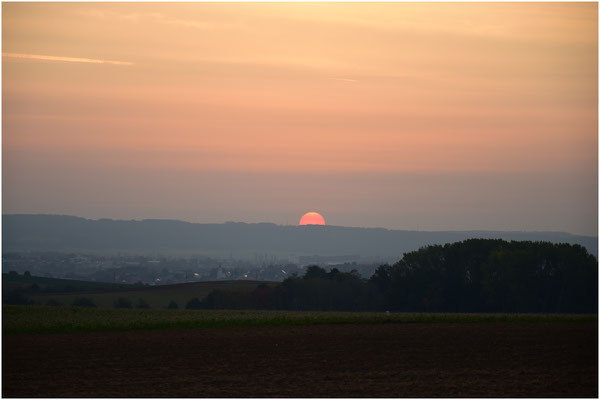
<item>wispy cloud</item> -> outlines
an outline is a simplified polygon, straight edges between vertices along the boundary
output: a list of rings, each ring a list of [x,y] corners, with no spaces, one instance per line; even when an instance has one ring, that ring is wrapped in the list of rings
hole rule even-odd
[[[221,21],[217,23],[213,22],[196,20],[192,19],[176,18],[169,17],[159,12],[133,12],[127,13],[108,10],[100,10],[95,8],[74,11],[79,15],[97,19],[114,19],[133,23],[146,22],[153,22],[164,25],[169,25],[179,27],[190,28],[202,30],[224,30],[245,28],[243,24],[225,22]]]
[[[84,63],[105,64],[118,65],[122,65],[129,66],[134,64],[131,62],[121,61],[107,60],[95,59],[72,57],[55,56],[43,55],[29,54],[15,53],[7,53],[3,52],[2,57],[37,60],[50,61],[65,62]]]
[[[327,79],[338,81],[349,82],[358,82],[358,80],[346,78],[339,78],[331,77]]]

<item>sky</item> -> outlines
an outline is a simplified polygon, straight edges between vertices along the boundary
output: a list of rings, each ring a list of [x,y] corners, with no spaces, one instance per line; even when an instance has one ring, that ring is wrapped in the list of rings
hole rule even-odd
[[[64,214],[92,218],[138,219],[163,218],[210,223],[230,221],[296,224],[308,210],[321,213],[329,225],[419,230],[551,230],[596,236],[598,227],[598,3],[2,3],[2,212]]]

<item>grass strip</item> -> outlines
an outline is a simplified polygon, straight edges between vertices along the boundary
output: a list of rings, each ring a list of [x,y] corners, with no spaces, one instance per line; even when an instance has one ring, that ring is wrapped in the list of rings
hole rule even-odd
[[[32,333],[99,332],[183,328],[248,327],[330,324],[391,323],[452,323],[495,322],[528,323],[597,323],[597,315],[549,314],[478,314],[460,313],[456,314],[444,313],[392,313],[388,316],[382,312],[320,312],[298,311],[244,310],[167,310],[145,309],[109,309],[73,307],[18,306],[2,306],[2,334]]]

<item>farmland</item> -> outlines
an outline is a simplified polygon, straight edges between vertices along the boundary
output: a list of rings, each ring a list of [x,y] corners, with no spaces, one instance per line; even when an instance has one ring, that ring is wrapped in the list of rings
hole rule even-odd
[[[101,282],[100,282],[44,277],[29,275],[21,275],[14,273],[10,274],[2,273],[2,283],[3,291],[13,290],[17,288],[25,289],[34,284],[42,291],[52,292],[89,291],[115,291],[131,289],[137,287],[133,285]]]
[[[465,322],[361,323],[265,326],[236,326],[209,328],[39,334],[4,334],[2,396],[7,397],[598,397],[597,326],[595,322],[516,322]]]
[[[84,296],[91,299],[98,307],[113,307],[116,299],[121,298],[129,299],[134,305],[141,299],[148,303],[149,307],[154,308],[166,308],[171,301],[177,303],[180,308],[184,308],[187,301],[195,297],[202,299],[213,290],[218,288],[225,287],[229,290],[240,291],[251,291],[255,289],[260,282],[252,281],[219,281],[217,282],[204,282],[170,285],[148,287],[134,288],[123,290],[104,292],[71,293],[69,294],[63,293],[59,295],[45,294],[47,295],[32,296],[33,300],[41,304],[45,304],[49,301],[53,300],[65,305],[70,305],[77,298]]]
[[[75,307],[16,306],[3,306],[3,333],[45,333],[111,331],[160,329],[177,328],[192,328],[311,325],[337,324],[394,323],[470,323],[493,322],[528,323],[597,323],[597,315],[486,314],[445,314],[423,313],[393,313],[388,316],[384,313],[275,311],[217,310],[159,310],[137,309],[111,309]]]
[[[3,397],[465,397],[596,397],[598,393],[598,319],[595,307],[586,306],[587,314],[532,313],[418,312],[422,305],[437,304],[442,309],[451,303],[426,296],[428,287],[403,303],[406,313],[393,300],[418,288],[417,284],[390,292],[387,283],[394,284],[392,270],[403,266],[382,267],[375,281],[364,281],[354,274],[310,266],[303,277],[291,277],[281,283],[250,281],[226,281],[157,286],[106,284],[21,276],[3,280],[3,287],[11,290],[3,307]],[[585,286],[566,288],[553,310],[580,305]],[[526,309],[528,303],[500,302],[509,308]],[[77,299],[88,299],[88,307],[70,306]],[[119,299],[127,299],[136,308],[122,308]],[[179,302],[178,309],[166,309],[169,302]],[[134,305],[139,299],[146,301],[146,308]],[[350,308],[378,311],[349,312]],[[491,304],[472,301],[471,305]],[[202,299],[187,303],[192,298]]]
[[[107,308],[114,308],[115,301],[120,298],[130,300],[133,306],[142,299],[150,308],[165,309],[171,301],[175,302],[179,308],[184,308],[187,301],[195,297],[202,299],[214,289],[225,289],[238,292],[249,292],[255,289],[260,283],[273,284],[275,283],[248,280],[240,281],[227,281],[199,282],[168,285],[154,286],[119,284],[82,281],[41,277],[3,274],[3,288],[4,294],[19,288],[25,291],[27,297],[34,305],[42,305],[51,304],[69,306],[77,299],[83,297],[91,300],[96,307]],[[37,286],[37,291],[30,290],[33,285]]]
[[[227,310],[176,310],[25,306],[3,306],[3,397],[448,397],[596,397],[598,381],[598,332],[596,315],[492,314],[378,313]]]

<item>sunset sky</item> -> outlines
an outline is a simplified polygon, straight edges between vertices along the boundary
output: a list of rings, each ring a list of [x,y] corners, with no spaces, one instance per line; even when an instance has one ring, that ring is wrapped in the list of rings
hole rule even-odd
[[[56,3],[2,3],[2,129],[3,213],[46,213],[123,219],[168,218],[199,222],[243,221],[296,224],[307,211],[321,212],[328,224],[417,230],[550,230],[595,235],[598,229],[598,30],[597,3]]]

